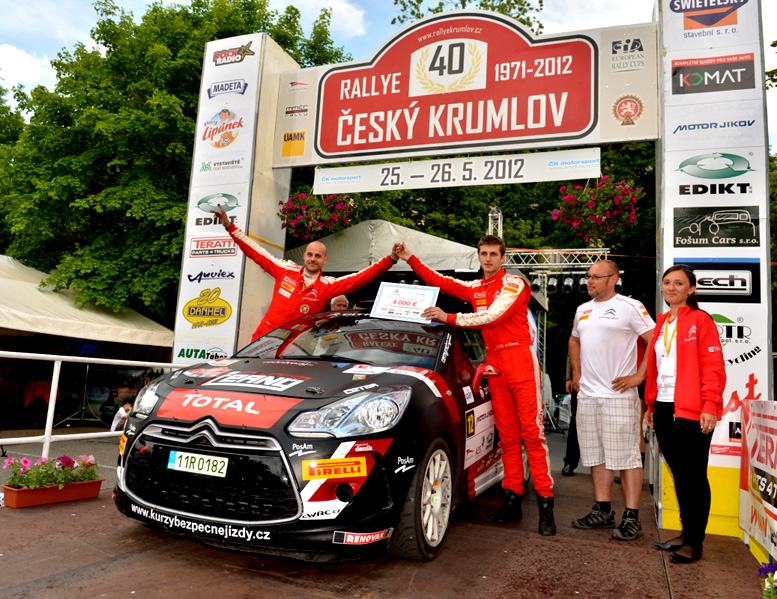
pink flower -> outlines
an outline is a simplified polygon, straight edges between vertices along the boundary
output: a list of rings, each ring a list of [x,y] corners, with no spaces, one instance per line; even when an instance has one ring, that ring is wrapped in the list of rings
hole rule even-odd
[[[25,468],[25,469],[30,467],[32,463],[31,462],[28,458],[25,457],[20,459],[20,461],[23,468]]]
[[[566,190],[566,186],[563,186],[559,188],[559,192],[563,193]]]
[[[572,222],[572,226],[576,227],[580,225],[581,221],[579,218],[575,218]]]
[[[302,209],[300,210],[306,210],[308,208],[307,204],[303,204],[300,208]]]
[[[559,216],[559,211],[558,209],[554,209],[552,215],[552,219],[554,220],[558,220]]]
[[[45,463],[49,460],[46,459],[48,458],[42,457],[36,461],[34,465],[37,466]]]
[[[593,199],[592,201],[585,204],[585,207],[592,208],[596,207],[595,206],[595,202]]]
[[[333,214],[331,220],[334,222],[338,220],[338,216],[337,214]]]
[[[4,463],[3,469],[6,469],[15,462],[15,458],[7,458]]]
[[[301,193],[296,196],[300,199],[303,199],[307,197],[309,195],[306,193]]]
[[[68,455],[64,455],[56,459],[57,464],[61,465],[63,467],[67,468],[71,468],[76,464]]]
[[[606,175],[602,177],[601,180],[604,181],[610,177],[610,175]]]
[[[584,187],[579,185],[575,185],[574,188],[576,190],[580,190],[584,189]]]

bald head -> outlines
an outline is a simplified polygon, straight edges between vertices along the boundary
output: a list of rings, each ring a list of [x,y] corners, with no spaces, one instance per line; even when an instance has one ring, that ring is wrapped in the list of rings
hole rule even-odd
[[[326,248],[324,244],[318,241],[314,241],[307,245],[304,256],[304,267],[308,274],[313,275],[319,274],[327,261]]]

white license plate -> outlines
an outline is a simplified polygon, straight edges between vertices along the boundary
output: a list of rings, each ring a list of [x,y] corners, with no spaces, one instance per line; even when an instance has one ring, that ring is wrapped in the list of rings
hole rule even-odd
[[[167,468],[173,470],[206,475],[220,477],[225,477],[228,463],[228,458],[221,457],[207,456],[172,450],[170,453]]]

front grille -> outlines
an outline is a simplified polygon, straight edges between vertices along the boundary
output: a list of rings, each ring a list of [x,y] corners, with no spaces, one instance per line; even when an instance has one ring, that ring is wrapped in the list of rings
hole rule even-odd
[[[223,432],[211,420],[191,427],[152,424],[146,428],[133,443],[127,457],[125,473],[126,490],[147,504],[193,516],[197,516],[226,521],[256,524],[296,519],[302,510],[294,481],[279,444],[273,438]],[[170,450],[178,450],[208,456],[228,457],[229,461],[225,478],[169,470],[167,466]]]

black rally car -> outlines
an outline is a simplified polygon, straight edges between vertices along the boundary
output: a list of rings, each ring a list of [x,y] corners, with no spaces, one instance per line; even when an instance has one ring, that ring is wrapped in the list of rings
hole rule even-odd
[[[115,502],[123,514],[218,547],[316,560],[350,559],[385,551],[411,559],[430,560],[440,551],[448,529],[450,513],[460,501],[471,499],[502,479],[503,474],[488,386],[483,380],[485,350],[480,333],[437,324],[421,324],[373,318],[364,313],[349,311],[304,316],[264,336],[230,358],[185,368],[157,379],[139,393],[122,437]]]

